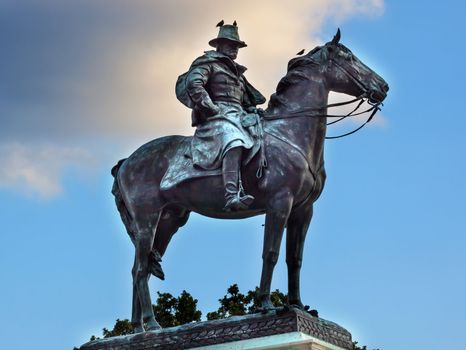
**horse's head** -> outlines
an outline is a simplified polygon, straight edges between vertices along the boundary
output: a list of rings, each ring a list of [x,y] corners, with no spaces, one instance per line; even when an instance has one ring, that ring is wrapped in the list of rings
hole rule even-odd
[[[348,48],[339,43],[340,37],[340,31],[339,28],[332,41],[327,43],[315,51],[319,51],[320,62],[324,70],[328,86],[330,90],[355,96],[359,96],[363,94],[373,103],[377,103],[382,102],[385,98],[389,88],[385,80],[359,60]]]
[[[290,112],[297,113],[325,105],[329,90],[347,94],[357,97],[366,98],[373,104],[377,104],[383,101],[387,95],[388,85],[381,77],[358,59],[350,50],[340,43],[340,29],[331,41],[322,46],[318,46],[305,55],[291,59],[288,64],[287,74],[280,81],[275,92],[270,99],[268,109],[271,114],[286,115]]]

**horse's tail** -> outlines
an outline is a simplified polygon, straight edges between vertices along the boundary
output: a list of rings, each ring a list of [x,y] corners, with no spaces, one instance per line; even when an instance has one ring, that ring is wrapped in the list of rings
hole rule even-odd
[[[126,229],[128,234],[135,245],[136,245],[136,232],[133,224],[133,220],[130,214],[122,197],[117,177],[119,169],[123,163],[127,159],[122,159],[111,169],[111,173],[114,178],[114,182],[111,191],[115,198],[116,205]],[[159,252],[153,247],[151,252],[149,256],[149,267],[152,274],[160,279],[164,280],[164,273],[161,266],[161,256]]]
[[[114,182],[112,187],[112,191],[111,191],[115,198],[116,205],[126,229],[128,234],[133,242],[134,244],[134,240],[136,233],[133,228],[132,222],[132,218],[126,206],[122,196],[118,182],[117,176],[119,169],[123,163],[127,158],[118,161],[118,163],[111,169],[111,173],[114,178]]]

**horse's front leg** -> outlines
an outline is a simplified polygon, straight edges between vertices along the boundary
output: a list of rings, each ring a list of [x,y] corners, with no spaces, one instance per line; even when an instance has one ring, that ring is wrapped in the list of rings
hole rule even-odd
[[[291,211],[287,224],[286,253],[286,259],[288,270],[288,303],[301,309],[305,309],[302,303],[300,293],[300,273],[302,262],[303,251],[306,234],[313,214],[313,205],[312,201],[308,201],[308,203],[304,203]]]
[[[262,256],[263,260],[263,265],[260,285],[259,296],[261,302],[261,306],[263,310],[273,309],[273,305],[270,298],[270,294],[273,271],[278,259],[280,246],[283,234],[283,231],[289,216],[292,205],[293,198],[288,190],[284,190],[278,193],[277,193],[267,202],[265,223],[263,252]]]

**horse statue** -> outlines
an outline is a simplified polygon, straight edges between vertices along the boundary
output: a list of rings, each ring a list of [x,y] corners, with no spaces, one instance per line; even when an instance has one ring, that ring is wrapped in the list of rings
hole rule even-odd
[[[313,204],[322,192],[326,177],[323,158],[328,116],[327,108],[340,104],[327,104],[330,90],[358,97],[354,100],[366,100],[373,105],[373,115],[387,95],[388,85],[379,75],[365,65],[346,47],[339,43],[340,33],[339,29],[332,41],[317,47],[305,55],[290,59],[287,74],[280,81],[261,119],[263,133],[262,146],[267,161],[259,178],[257,173],[259,161],[257,156],[241,168],[244,188],[256,198],[247,210],[233,211],[224,211],[224,194],[221,174],[191,178],[167,189],[160,186],[170,164],[179,163],[182,156],[178,148],[189,143],[191,138],[183,136],[168,136],[156,139],[143,145],[127,158],[119,161],[111,171],[115,179],[112,191],[123,222],[135,248],[135,259],[132,271],[133,283],[132,322],[135,332],[161,328],[154,316],[148,284],[150,275],[164,279],[160,263],[172,236],[186,223],[191,211],[213,218],[238,219],[265,214],[265,228],[262,258],[263,263],[258,297],[265,312],[274,309],[270,297],[272,275],[278,258],[283,232],[286,226],[286,260],[288,271],[288,302],[291,306],[304,309],[300,294],[300,273],[305,238],[313,213]]]

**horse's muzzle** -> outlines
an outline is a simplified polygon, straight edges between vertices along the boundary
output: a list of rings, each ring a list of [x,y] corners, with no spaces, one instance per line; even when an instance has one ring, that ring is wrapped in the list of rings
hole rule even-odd
[[[370,92],[368,97],[370,102],[375,103],[379,103],[383,101],[386,98],[389,88],[388,84],[385,83],[380,89],[375,89]]]

